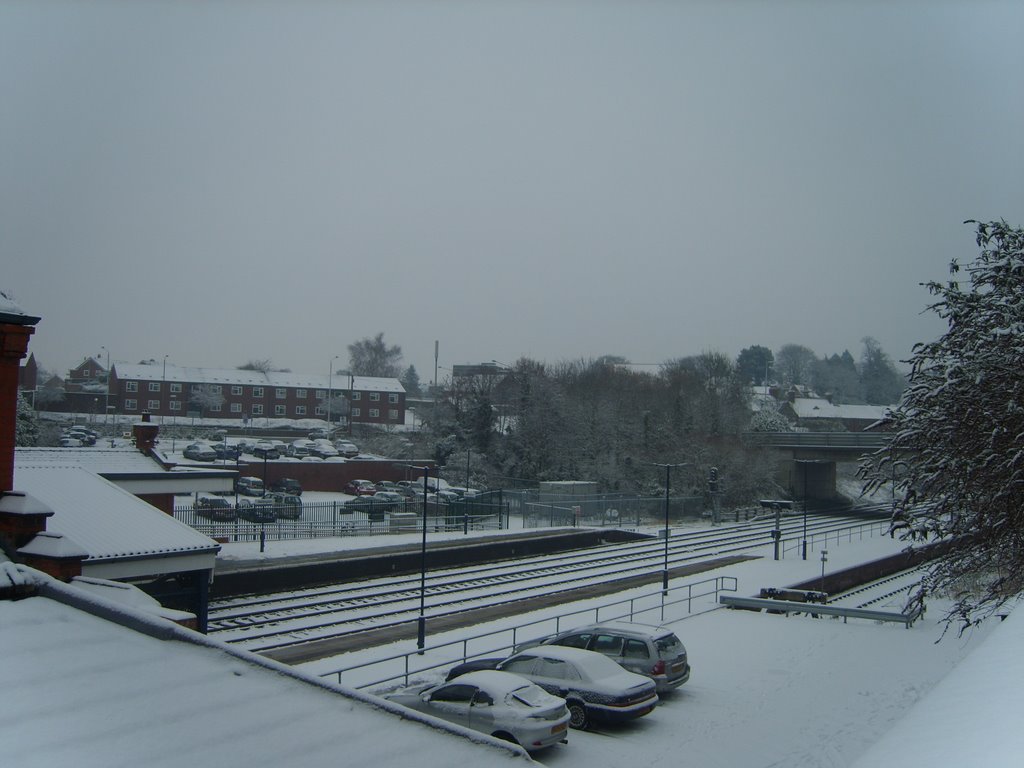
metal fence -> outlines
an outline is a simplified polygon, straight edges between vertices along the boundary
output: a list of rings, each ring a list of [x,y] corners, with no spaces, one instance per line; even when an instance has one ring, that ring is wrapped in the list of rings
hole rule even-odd
[[[665,500],[663,496],[647,496],[616,494],[569,496],[555,498],[543,496],[535,491],[525,491],[513,492],[505,491],[505,496],[509,501],[512,510],[522,515],[524,528],[572,526],[602,527],[641,526],[664,523],[666,515]],[[711,514],[711,509],[705,509],[703,496],[673,497],[669,498],[668,515],[670,522],[678,522],[685,519],[696,520]]]
[[[413,651],[346,666],[319,674],[324,677],[362,689],[400,682],[408,686],[413,676],[484,656],[509,655],[522,643],[560,632],[564,626],[575,626],[583,624],[636,619],[653,623],[657,611],[657,621],[664,621],[667,607],[675,620],[684,618],[694,612],[694,601],[711,598],[702,602],[703,610],[715,610],[722,592],[737,592],[738,580],[730,576],[719,576],[670,587],[668,597],[660,590],[551,616],[506,628],[490,631],[426,647],[422,650]],[[386,671],[385,677],[377,677]]]
[[[499,530],[508,527],[508,507],[497,503],[427,503],[425,512],[423,501],[392,504],[362,504],[357,507],[347,507],[345,501],[303,502],[298,508],[289,504],[264,505],[274,521],[261,521],[244,518],[262,505],[253,503],[256,499],[241,499],[238,508],[230,506],[226,513],[235,517],[228,520],[211,519],[212,512],[204,506],[186,505],[175,508],[174,517],[207,535],[226,542],[303,539],[324,537],[421,533],[425,519],[428,532],[464,532],[484,530]],[[246,500],[250,506],[242,506]]]

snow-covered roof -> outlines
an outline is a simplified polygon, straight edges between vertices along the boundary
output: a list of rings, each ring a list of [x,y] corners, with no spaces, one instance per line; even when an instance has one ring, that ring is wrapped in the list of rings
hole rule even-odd
[[[15,453],[15,467],[39,467],[72,466],[80,467],[101,475],[114,474],[146,474],[167,472],[155,459],[132,447],[105,448],[98,446],[79,448],[34,447],[17,447]]]
[[[41,318],[29,316],[14,300],[8,291],[0,290],[0,320],[17,324],[32,325],[38,322]]]
[[[104,562],[139,561],[176,555],[209,555],[211,568],[218,546],[213,540],[143,501],[96,474],[80,467],[37,467],[17,466],[14,481],[16,490],[30,494],[53,510],[54,514],[48,520],[46,530],[63,534],[85,549],[90,555],[83,564],[84,568]],[[137,575],[154,572],[149,568]]]
[[[797,417],[803,419],[812,419],[817,418],[874,421],[881,420],[891,406],[870,405],[834,404],[823,398],[796,398],[790,404]]]
[[[56,581],[22,566],[4,565],[2,569],[34,574],[41,594],[21,600],[0,600],[0,677],[4,682],[4,695],[0,697],[0,757],[5,765],[33,768],[67,765],[82,768],[121,765],[173,768],[184,765],[238,768],[317,768],[358,763],[396,768],[447,768],[452,765],[530,764],[529,758],[519,748],[404,709],[392,703],[321,680],[157,618]]]
[[[323,389],[327,389],[329,385],[336,391],[349,389],[349,376],[338,373],[332,377],[322,374],[307,374],[274,371],[266,372],[245,370],[175,366],[126,364],[118,363],[113,366],[119,380],[161,381],[184,383]],[[352,389],[360,391],[405,392],[398,379],[376,377],[354,376],[352,382]]]

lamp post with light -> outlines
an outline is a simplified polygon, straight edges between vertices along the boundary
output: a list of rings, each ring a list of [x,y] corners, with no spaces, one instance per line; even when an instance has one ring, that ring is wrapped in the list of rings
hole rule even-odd
[[[666,464],[655,463],[653,466],[664,468],[666,473],[665,486],[665,519],[664,538],[665,542],[664,551],[664,558],[662,588],[662,605],[664,602],[664,596],[667,596],[668,592],[669,571],[668,567],[669,553],[669,515],[670,493],[670,474],[672,468],[679,468],[689,465],[686,463]]]

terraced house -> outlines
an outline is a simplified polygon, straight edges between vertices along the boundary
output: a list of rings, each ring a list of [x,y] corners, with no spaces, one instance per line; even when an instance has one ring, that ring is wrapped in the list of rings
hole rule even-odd
[[[137,365],[117,363],[112,366],[110,378],[110,402],[120,414],[149,413],[166,417],[183,417],[200,416],[246,420],[269,418],[303,419],[315,418],[346,422],[387,425],[405,423],[405,390],[397,379],[342,375],[330,376],[287,372],[187,367],[159,364]]]

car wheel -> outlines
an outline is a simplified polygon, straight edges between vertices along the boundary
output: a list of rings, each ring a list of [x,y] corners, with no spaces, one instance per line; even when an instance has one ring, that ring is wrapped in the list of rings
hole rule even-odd
[[[518,745],[519,743],[514,736],[507,732],[500,731],[492,734],[493,737],[501,740],[513,743]]]
[[[569,724],[571,728],[582,730],[587,729],[589,722],[585,706],[582,702],[576,701],[567,702],[567,706],[570,716]]]

